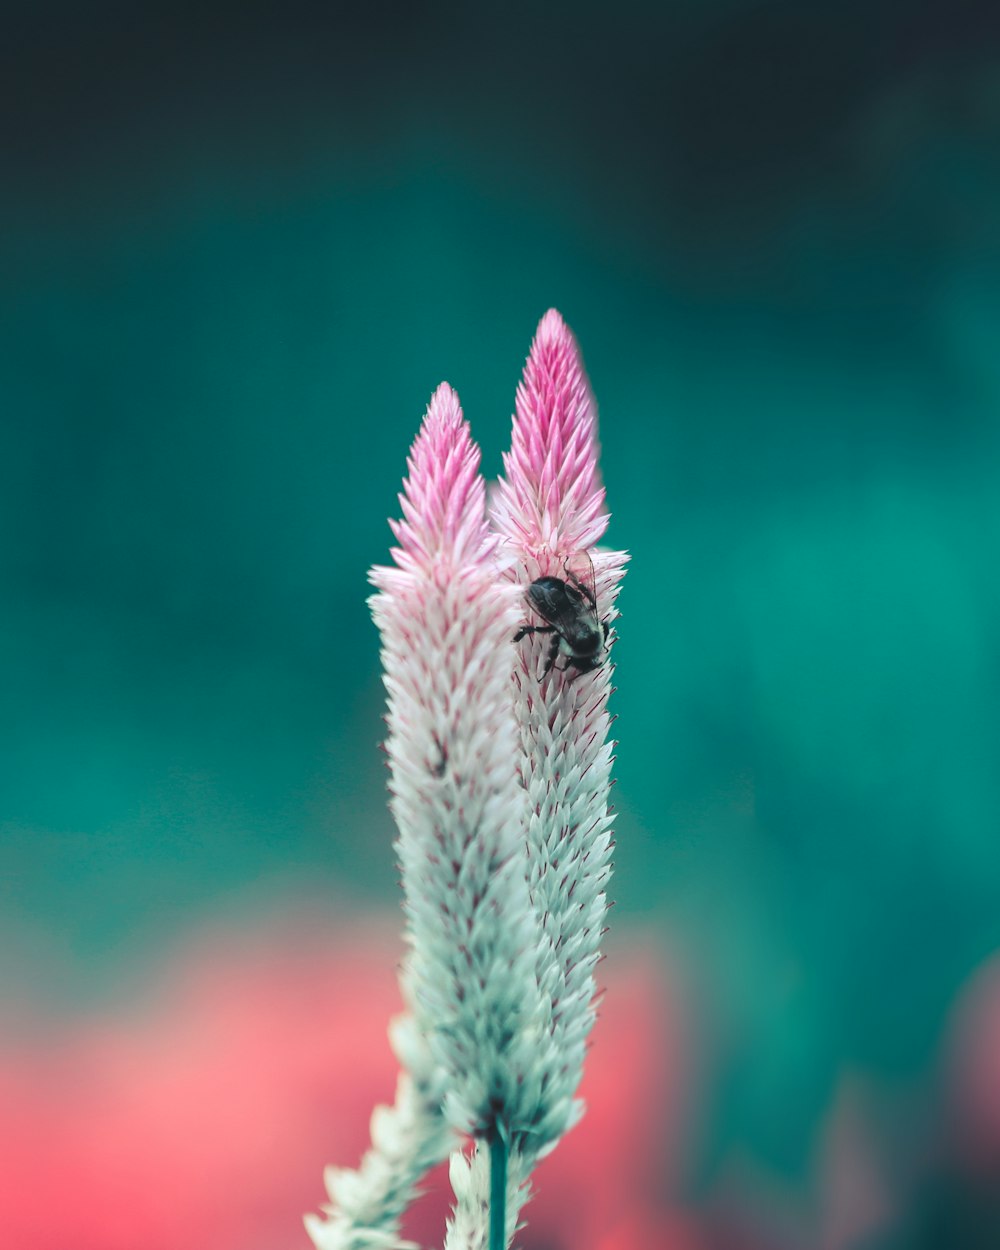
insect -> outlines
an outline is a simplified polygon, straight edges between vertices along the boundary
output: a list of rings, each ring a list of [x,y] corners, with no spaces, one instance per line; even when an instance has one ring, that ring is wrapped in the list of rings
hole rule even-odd
[[[593,568],[590,558],[585,553],[574,558],[580,567],[580,573],[574,572],[568,560],[564,565],[566,580],[552,576],[539,577],[527,587],[526,596],[530,606],[548,623],[542,626],[523,625],[513,639],[516,643],[528,634],[545,633],[553,635],[542,677],[552,670],[560,653],[567,658],[559,672],[575,666],[578,675],[595,670],[605,661],[609,628],[607,621],[601,622],[598,617]]]

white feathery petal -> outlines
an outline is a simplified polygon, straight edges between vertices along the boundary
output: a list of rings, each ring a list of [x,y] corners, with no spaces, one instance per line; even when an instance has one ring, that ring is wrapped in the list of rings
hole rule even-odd
[[[317,1250],[404,1250],[411,1246],[399,1234],[401,1217],[419,1192],[420,1184],[428,1171],[446,1155],[454,1137],[441,1116],[439,1094],[429,1105],[407,1072],[399,1076],[395,1104],[376,1108],[372,1117],[373,1145],[365,1155],[358,1170],[328,1168],[324,1174],[330,1201],[325,1218],[310,1214],[305,1217],[306,1229]]]
[[[455,1199],[452,1215],[448,1222],[444,1250],[489,1250],[490,1152],[489,1145],[481,1141],[476,1143],[468,1157],[461,1152],[452,1153],[449,1168],[449,1176]],[[507,1159],[506,1227],[508,1247],[524,1224],[519,1222],[520,1212],[531,1196],[529,1180],[532,1159],[513,1149]]]
[[[402,1067],[393,1107],[376,1106],[371,1119],[372,1144],[357,1170],[328,1167],[323,1175],[330,1202],[325,1208],[325,1217],[305,1215],[305,1227],[317,1250],[408,1250],[411,1244],[401,1239],[399,1231],[402,1216],[420,1192],[421,1183],[430,1169],[447,1157],[456,1139],[442,1112],[446,1080],[412,1014],[413,997],[408,964],[404,962],[400,980],[405,1003],[411,1009],[390,1021],[389,1034],[393,1050]]]

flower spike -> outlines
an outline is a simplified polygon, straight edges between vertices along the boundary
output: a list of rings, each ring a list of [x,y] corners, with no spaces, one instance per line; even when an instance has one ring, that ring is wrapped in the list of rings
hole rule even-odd
[[[392,552],[397,567],[373,569],[372,611],[382,636],[388,711],[391,807],[399,832],[396,847],[402,874],[413,991],[418,1021],[439,1064],[449,1076],[445,1114],[455,1127],[483,1136],[496,1129],[507,1137],[532,1130],[545,1106],[536,1055],[552,1044],[541,1035],[543,1012],[533,970],[540,929],[528,893],[523,842],[526,797],[517,779],[517,730],[509,693],[510,647],[519,609],[509,584],[499,578],[492,558],[496,543],[487,526],[479,456],[453,390],[443,384],[435,394],[409,460],[409,476],[400,499],[404,519],[392,526],[400,546]]]
[[[611,664],[606,655],[589,671],[575,671],[571,662],[555,664],[548,633],[535,632],[517,643],[513,673],[514,705],[520,732],[521,778],[528,797],[527,836],[530,892],[546,938],[539,947],[536,977],[547,988],[548,1026],[561,1062],[548,1083],[551,1098],[567,1109],[566,1128],[581,1113],[568,1110],[581,1076],[587,1037],[594,1021],[595,973],[605,921],[612,840],[609,800],[613,744],[608,743]],[[592,549],[609,521],[599,477],[596,408],[576,341],[558,313],[551,309],[541,320],[517,394],[511,451],[504,460],[506,474],[493,497],[492,522],[507,547],[513,575],[522,592],[522,621],[543,626],[526,591],[537,577],[555,577],[574,588],[575,569],[592,563],[595,617],[609,644],[614,642],[615,604],[627,554]]]
[[[372,1116],[372,1146],[357,1172],[329,1170],[327,1218],[306,1217],[317,1250],[403,1250],[399,1223],[427,1170],[457,1144],[457,1133],[473,1136],[471,1152],[452,1154],[451,1178],[456,1200],[444,1250],[506,1250],[517,1229],[533,1168],[583,1112],[576,1095],[594,1012],[595,971],[607,908],[605,889],[611,871],[609,698],[616,598],[627,555],[595,549],[608,521],[599,474],[595,405],[575,340],[554,309],[540,323],[517,393],[512,442],[487,520],[480,457],[453,391],[444,383],[434,394],[408,460],[391,567],[373,568],[371,608],[382,639],[391,809],[399,832],[395,845],[402,878],[408,949],[400,977],[409,1013],[394,1025],[393,1044],[402,1067],[395,1105]]]

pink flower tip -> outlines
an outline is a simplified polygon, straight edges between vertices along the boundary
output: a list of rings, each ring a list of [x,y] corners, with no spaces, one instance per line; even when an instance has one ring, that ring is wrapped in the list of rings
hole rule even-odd
[[[485,488],[479,469],[481,452],[472,439],[456,393],[443,381],[432,397],[407,461],[408,474],[399,498],[404,519],[389,522],[400,547],[392,551],[396,564],[410,572],[417,566],[425,571],[444,565],[454,567],[483,561],[493,546],[485,518]]]
[[[535,346],[554,344],[559,350],[576,349],[575,339],[558,310],[551,307],[542,317],[537,328],[534,342]]]
[[[541,318],[517,392],[511,452],[504,456],[505,478],[499,482],[493,509],[495,530],[534,555],[544,550],[563,558],[574,552],[591,548],[602,537],[608,518],[604,506],[604,491],[599,479],[596,406],[576,340],[558,312],[552,308]]]

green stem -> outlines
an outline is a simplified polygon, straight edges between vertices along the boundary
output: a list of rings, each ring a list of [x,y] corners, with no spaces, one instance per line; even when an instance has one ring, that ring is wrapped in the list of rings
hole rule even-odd
[[[507,1146],[499,1130],[495,1127],[490,1137],[490,1165],[491,1171],[490,1194],[490,1221],[489,1250],[506,1250],[506,1227],[507,1153]]]

